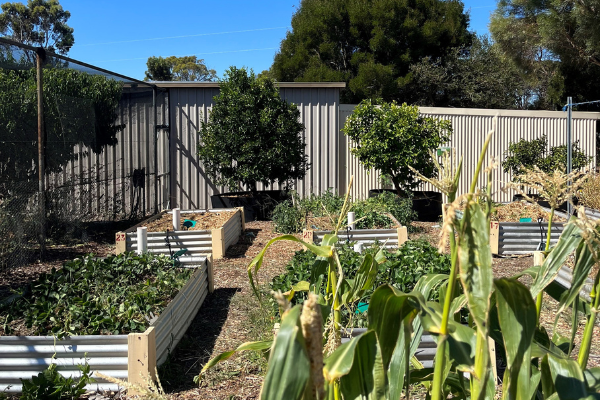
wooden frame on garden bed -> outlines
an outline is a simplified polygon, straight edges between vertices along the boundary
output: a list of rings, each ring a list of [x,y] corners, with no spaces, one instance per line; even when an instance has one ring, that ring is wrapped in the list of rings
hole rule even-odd
[[[192,213],[204,213],[230,211],[236,212],[221,227],[210,230],[169,230],[168,235],[172,253],[182,249],[187,249],[186,255],[193,255],[212,254],[214,259],[222,259],[228,247],[238,242],[240,234],[245,230],[244,213],[243,208],[227,209],[191,210],[180,211],[181,215]],[[117,232],[115,236],[116,244],[116,254],[137,250],[137,228],[145,225],[162,217],[171,211],[166,210],[122,232]],[[148,249],[150,253],[170,255],[170,251],[166,242],[167,232],[147,232]]]
[[[99,371],[106,375],[135,383],[146,384],[145,377],[153,376],[155,367],[163,363],[185,333],[202,304],[208,293],[212,293],[214,289],[212,258],[210,254],[205,256],[181,257],[182,264],[197,269],[190,278],[159,316],[145,332],[125,335],[89,335],[73,336],[60,340],[51,336],[8,336],[0,337],[0,392],[5,391],[15,393],[23,391],[20,378],[29,379],[41,372],[53,363],[57,365],[58,372],[65,376],[79,377],[80,372],[76,365],[89,364],[92,371]],[[120,390],[117,385],[96,377],[97,383],[87,385],[87,390]]]

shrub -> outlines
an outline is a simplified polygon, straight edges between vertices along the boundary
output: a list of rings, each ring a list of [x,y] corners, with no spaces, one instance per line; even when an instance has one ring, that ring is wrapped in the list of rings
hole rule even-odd
[[[381,106],[370,100],[363,100],[348,118],[343,129],[344,133],[357,144],[351,148],[352,154],[358,158],[365,168],[375,168],[390,177],[398,194],[406,194],[420,184],[414,171],[409,168],[412,167],[426,177],[431,179],[435,174],[435,165],[430,152],[449,140],[452,130],[450,121],[421,116],[418,107],[405,104],[400,105],[395,102],[381,102]]]
[[[303,215],[299,208],[294,206],[291,200],[287,200],[278,204],[273,211],[272,218],[275,225],[275,230],[280,233],[289,234],[299,232],[303,229],[303,223],[302,225]]]
[[[86,391],[85,386],[96,381],[91,377],[92,373],[88,364],[84,366],[78,365],[81,375],[77,381],[70,377],[68,378],[63,377],[56,369],[56,364],[51,364],[48,368],[36,376],[32,376],[32,379],[21,379],[23,387],[20,399],[25,400],[37,400],[41,399],[50,400],[70,400],[79,399]]]
[[[272,216],[276,231],[282,233],[296,233],[301,231],[307,223],[305,219],[329,216],[333,221],[338,219],[345,199],[329,190],[319,197],[313,194],[308,198],[299,199],[296,194],[294,202],[288,201],[279,204],[274,211]],[[412,209],[412,200],[408,198],[401,198],[392,193],[386,192],[376,197],[352,203],[351,210],[355,212],[357,229],[376,229],[389,228],[395,224],[386,214],[391,214],[402,226],[408,226],[416,218],[416,214]],[[321,230],[329,230],[324,226],[317,226]],[[342,216],[345,224],[348,217]]]
[[[505,151],[502,166],[505,173],[511,172],[514,176],[518,175],[523,172],[523,169],[533,169],[533,167],[537,167],[544,172],[551,173],[558,169],[564,172],[567,161],[567,149],[566,145],[556,146],[547,150],[547,137],[544,135],[538,139],[533,139],[529,141],[522,139],[518,142],[510,143],[508,150]],[[577,142],[572,144],[572,170],[579,170],[587,166],[592,159],[581,151]]]
[[[300,112],[296,106],[288,103],[279,96],[279,92],[272,80],[265,78],[259,78],[251,71],[231,67],[226,73],[227,79],[221,82],[219,94],[214,98],[214,104],[207,123],[202,123],[201,134],[202,143],[198,147],[198,154],[209,176],[219,185],[224,185],[234,190],[241,184],[245,185],[251,190],[256,192],[257,181],[269,186],[276,181],[287,186],[295,179],[303,179],[309,167],[303,141],[303,125],[299,121]]]

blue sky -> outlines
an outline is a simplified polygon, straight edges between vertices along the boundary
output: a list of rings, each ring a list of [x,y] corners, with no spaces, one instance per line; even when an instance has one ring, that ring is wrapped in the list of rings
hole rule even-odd
[[[291,26],[291,18],[300,0],[243,1],[239,0],[218,1],[144,0],[60,0],[62,7],[72,13],[68,24],[74,28],[75,44],[68,55],[73,58],[138,79],[143,79],[147,58],[151,56],[196,55],[204,60],[207,66],[216,70],[220,77],[230,65],[251,67],[256,73],[269,68],[281,41]],[[480,34],[486,33],[490,13],[495,9],[496,1],[464,0],[465,8],[471,12],[471,29]]]

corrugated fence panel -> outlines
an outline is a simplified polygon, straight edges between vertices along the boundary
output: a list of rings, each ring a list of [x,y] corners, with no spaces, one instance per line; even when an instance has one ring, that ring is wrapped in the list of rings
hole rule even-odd
[[[73,336],[62,340],[49,336],[10,336],[0,337],[0,392],[21,392],[22,388],[20,378],[29,379],[41,372],[53,363],[57,365],[57,370],[64,376],[78,377],[82,375],[76,365],[83,365],[87,362],[90,366],[92,371],[99,371],[114,378],[127,379],[128,345],[128,335],[86,335],[84,336]],[[119,386],[102,380],[96,377],[97,383],[88,385],[87,390],[117,390]]]
[[[451,121],[453,129],[450,142],[447,144],[456,150],[457,158],[463,157],[463,170],[459,193],[466,193],[487,133],[491,130],[494,117],[498,115],[498,125],[488,151],[484,165],[488,165],[495,156],[497,163],[502,161],[510,143],[517,142],[522,138],[529,140],[547,135],[549,147],[566,144],[566,113],[549,111],[488,110],[480,109],[459,109],[423,107],[419,109],[422,114]],[[600,113],[573,112],[573,140],[578,141],[581,149],[588,155],[594,157],[590,165],[596,164],[596,128]],[[381,188],[376,171],[367,173],[355,157],[347,150],[346,161],[346,179],[354,175],[353,199],[362,199],[367,197],[369,189]],[[495,201],[508,202],[512,200],[513,191],[502,192],[501,188],[512,179],[511,174],[503,172],[500,165],[494,173],[494,184],[493,191]],[[340,105],[340,130],[344,127],[346,119],[352,112],[354,105]],[[420,186],[424,190],[435,190],[430,184]],[[481,176],[479,182],[480,188],[485,186],[485,177]],[[344,137],[341,131],[339,137]]]
[[[171,163],[173,195],[171,207],[176,206],[184,209],[212,207],[209,197],[213,194],[227,192],[226,188],[214,185],[204,171],[198,159],[197,148],[202,121],[206,121],[213,104],[213,97],[219,93],[218,88],[170,88],[171,116],[171,135],[172,156]],[[280,94],[284,99],[297,105],[300,111],[301,122],[305,125],[305,136],[306,150],[311,167],[304,180],[297,181],[293,187],[302,197],[313,193],[321,193],[330,188],[338,188],[341,173],[340,168],[339,120],[338,116],[339,88],[280,88]],[[258,184],[258,190],[264,189],[263,184]],[[281,185],[275,184],[273,188],[278,189]]]

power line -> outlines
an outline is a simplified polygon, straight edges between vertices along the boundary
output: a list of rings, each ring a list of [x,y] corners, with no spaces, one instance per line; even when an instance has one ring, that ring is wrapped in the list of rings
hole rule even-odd
[[[119,44],[124,43],[130,43],[147,41],[151,41],[171,39],[175,39],[195,37],[208,36],[230,34],[243,33],[272,30],[281,29],[286,29],[290,27],[285,26],[283,27],[277,27],[261,28],[244,30],[232,31],[218,32],[176,36],[138,39],[120,41],[108,42],[96,43],[92,43],[77,45],[77,47],[83,47],[99,45]]]
[[[224,51],[212,52],[200,53],[181,55],[176,55],[175,57],[197,56],[204,55],[212,55],[216,54],[235,53],[257,51],[274,50],[279,49],[279,47],[273,47],[269,48],[246,49],[236,50]],[[94,61],[94,63],[113,62],[129,61],[140,60],[147,60],[149,57],[140,57],[138,58],[120,59],[106,60],[98,61]]]

